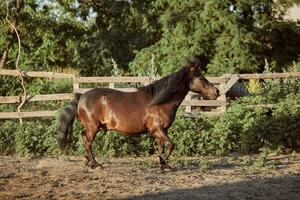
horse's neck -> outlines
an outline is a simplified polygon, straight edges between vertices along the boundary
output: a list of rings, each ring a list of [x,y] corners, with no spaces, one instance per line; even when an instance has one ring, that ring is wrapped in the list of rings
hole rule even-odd
[[[183,89],[177,92],[172,99],[171,102],[173,104],[178,108],[182,102],[189,91],[189,89],[187,88],[183,88]]]

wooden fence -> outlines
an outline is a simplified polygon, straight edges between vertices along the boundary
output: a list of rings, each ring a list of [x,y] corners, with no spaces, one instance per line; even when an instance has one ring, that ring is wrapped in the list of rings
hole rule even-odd
[[[192,99],[193,93],[190,91],[181,105],[185,107],[187,112],[191,112],[193,107],[205,106],[206,107],[215,107],[207,112],[199,111],[208,115],[216,115],[225,111],[228,103],[226,99],[226,93],[238,80],[261,79],[294,78],[300,77],[300,72],[295,72],[293,73],[281,73],[259,74],[241,74],[229,75],[218,77],[208,77],[209,81],[219,88],[220,92],[220,97],[216,100],[210,100]],[[59,79],[69,79],[73,84],[73,92],[84,92],[92,88],[84,88],[83,85],[89,83],[99,83],[106,84],[106,87],[113,88],[124,91],[131,91],[135,88],[129,87],[117,87],[117,85],[126,83],[128,84],[137,83],[141,85],[146,85],[158,79],[159,78],[147,77],[77,77],[76,75],[72,74],[49,72],[30,72],[22,71],[21,74],[25,77]],[[56,114],[57,110],[47,110],[48,111],[15,112],[0,112],[0,119],[24,118],[35,117],[52,117]],[[63,93],[61,94],[55,94],[37,95],[29,94],[26,100],[27,102],[44,101],[56,101],[69,100],[73,97],[73,93]],[[23,101],[24,96],[0,96],[0,104],[18,104]],[[0,76],[19,76],[18,71],[1,69],[0,72]]]

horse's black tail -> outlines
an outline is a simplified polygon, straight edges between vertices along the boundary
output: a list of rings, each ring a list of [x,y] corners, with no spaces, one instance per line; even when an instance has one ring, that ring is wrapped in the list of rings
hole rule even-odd
[[[59,147],[62,153],[66,155],[66,147],[67,145],[72,143],[74,139],[73,138],[73,125],[75,118],[77,115],[77,108],[79,100],[82,94],[76,92],[74,97],[68,105],[63,108],[59,114],[58,119],[58,141]]]

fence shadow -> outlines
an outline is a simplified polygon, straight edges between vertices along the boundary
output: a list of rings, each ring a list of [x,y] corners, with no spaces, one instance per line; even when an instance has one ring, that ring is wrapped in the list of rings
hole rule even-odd
[[[130,200],[147,200],[154,199],[163,200],[176,199],[218,200],[258,200],[295,200],[300,199],[300,174],[295,175],[291,176],[275,177],[250,180],[232,183],[209,186],[205,186],[196,188],[186,189],[173,189],[169,191],[152,194],[146,194],[138,196],[133,196],[125,199]]]

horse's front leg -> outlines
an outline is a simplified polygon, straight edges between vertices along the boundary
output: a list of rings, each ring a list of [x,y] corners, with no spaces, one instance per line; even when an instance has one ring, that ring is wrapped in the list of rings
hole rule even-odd
[[[172,169],[166,162],[174,149],[174,144],[170,139],[167,134],[167,131],[165,130],[159,129],[154,132],[153,133],[153,134],[156,139],[158,145],[159,151],[159,158],[162,172],[163,171],[165,171],[165,169]],[[164,145],[166,146],[167,150],[165,154],[164,153]]]
[[[156,138],[155,140],[157,144],[158,152],[159,159],[160,165],[162,165],[166,164],[164,159],[165,155],[164,157],[165,152],[164,149],[165,151],[164,145],[161,141],[160,139]]]

